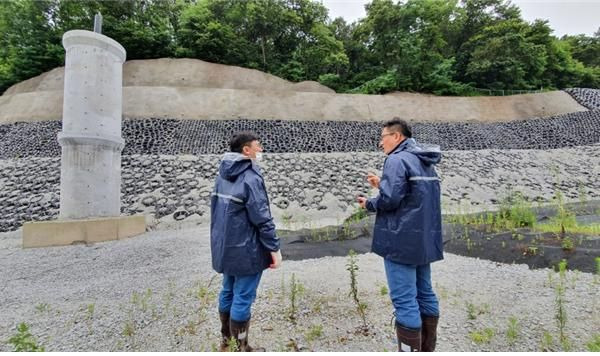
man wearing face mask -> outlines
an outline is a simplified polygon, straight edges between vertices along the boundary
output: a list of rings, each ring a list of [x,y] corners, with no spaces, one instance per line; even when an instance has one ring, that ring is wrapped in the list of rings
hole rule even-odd
[[[230,152],[225,153],[222,159],[211,200],[211,245],[212,265],[215,271],[223,274],[223,283],[219,298],[219,312],[221,323],[221,351],[227,351],[230,340],[234,340],[239,351],[264,351],[264,349],[251,347],[248,343],[248,329],[251,316],[251,307],[254,301],[263,270],[267,268],[278,268],[281,264],[280,242],[275,233],[275,227],[270,211],[268,198],[262,175],[257,163],[262,157],[262,148],[257,136],[251,132],[241,132],[234,135],[230,141]]]
[[[439,146],[430,146],[418,145],[412,137],[411,129],[405,121],[395,118],[383,124],[380,145],[387,157],[384,162],[383,173],[381,179],[370,172],[366,178],[372,187],[379,189],[379,195],[369,199],[358,197],[359,206],[376,213],[373,236],[372,251],[384,258],[384,266],[392,302],[395,309],[396,329],[399,351],[435,351],[439,315],[439,304],[431,284],[431,272],[430,263],[443,259],[440,189],[440,181],[435,170],[435,165],[441,161],[441,152]]]

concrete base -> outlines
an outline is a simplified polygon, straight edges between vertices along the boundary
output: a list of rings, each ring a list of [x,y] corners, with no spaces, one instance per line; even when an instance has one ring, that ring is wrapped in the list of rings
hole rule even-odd
[[[134,216],[116,217],[74,220],[63,220],[44,222],[31,222],[23,224],[23,248],[57,246],[69,245],[76,243],[91,243],[123,239],[141,234],[146,231],[146,223],[145,216]]]

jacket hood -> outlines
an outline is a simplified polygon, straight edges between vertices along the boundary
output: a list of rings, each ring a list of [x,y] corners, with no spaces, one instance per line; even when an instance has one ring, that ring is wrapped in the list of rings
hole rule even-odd
[[[417,144],[416,140],[412,138],[408,138],[397,147],[393,152],[405,151],[409,152],[413,154],[419,158],[425,165],[435,165],[441,161],[441,151],[440,146],[436,145],[422,144]]]
[[[241,174],[246,170],[252,167],[253,161],[249,158],[239,153],[233,152],[228,152],[223,155],[220,165],[219,170],[219,175],[223,178],[229,181],[235,181],[237,177]]]

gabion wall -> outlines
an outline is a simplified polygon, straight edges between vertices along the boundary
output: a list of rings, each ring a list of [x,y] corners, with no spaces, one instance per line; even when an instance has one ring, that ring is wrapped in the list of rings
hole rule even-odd
[[[221,120],[208,121],[161,119],[124,120],[123,133],[126,144],[123,154],[164,154],[173,155],[190,154],[195,155],[224,153],[227,149],[227,143],[232,133],[241,130],[251,130],[257,132],[267,152],[275,153],[292,152],[376,152],[382,122],[340,122],[332,121],[320,122],[264,120]],[[498,123],[417,123],[412,125],[415,138],[421,142],[437,144],[444,150],[515,149],[548,149],[586,145],[600,142],[600,110],[573,113],[548,118]],[[35,157],[60,157],[60,147],[55,137],[61,129],[61,121],[18,123],[0,126],[0,136],[4,138],[0,143],[0,159]]]
[[[569,199],[578,199],[583,192],[585,199],[600,199],[600,145],[550,151],[524,150],[445,151],[437,171],[442,179],[443,204],[460,206],[462,198],[482,207],[496,205],[505,193],[511,190],[519,190],[533,201],[550,202],[557,188]],[[335,211],[345,210],[355,202],[358,193],[368,195],[370,190],[365,179],[368,171],[380,172],[384,158],[382,153],[320,154],[268,154],[261,165],[272,205],[279,209],[286,209],[292,205],[301,210],[322,211],[323,216],[330,216]],[[122,186],[122,213],[129,215],[140,213],[151,214],[154,218],[178,221],[205,215],[209,210],[209,201],[221,155],[184,156],[133,155],[123,157]],[[56,219],[59,211],[60,158],[35,158],[0,161],[0,215],[0,231],[17,230],[24,222]]]
[[[263,166],[271,203],[279,209],[286,209],[292,204],[306,210],[331,210],[330,202],[323,201],[327,195],[333,196],[343,210],[354,202],[357,193],[367,193],[369,189],[364,179],[367,170],[381,170],[384,155],[375,152],[382,123],[362,122],[319,122],[251,120],[207,121],[156,119],[124,121],[123,135],[127,143],[122,158],[122,214],[144,213],[177,221],[206,214],[220,156],[227,149],[226,143],[231,133],[240,130],[254,130],[259,134],[267,151],[273,153],[289,152],[269,155]],[[582,188],[591,199],[599,198],[600,186],[600,107],[600,90],[572,89],[569,93],[592,110],[547,118],[488,124],[478,123],[418,123],[413,125],[414,136],[421,142],[438,144],[447,151],[439,167],[443,182],[443,194],[446,202],[457,203],[465,197],[477,204],[496,204],[499,192],[515,186],[528,190],[527,195],[538,202],[551,200],[556,179],[551,172],[555,167],[565,173],[560,188],[567,198],[575,199]],[[0,124],[0,232],[16,230],[26,221],[43,221],[57,218],[59,206],[60,148],[56,140],[61,122]],[[571,147],[578,148],[548,152],[538,151],[511,151],[507,149],[542,149]],[[338,152],[361,152],[344,155]]]
[[[574,88],[564,90],[573,97],[577,102],[591,110],[600,110],[600,89],[575,88]]]

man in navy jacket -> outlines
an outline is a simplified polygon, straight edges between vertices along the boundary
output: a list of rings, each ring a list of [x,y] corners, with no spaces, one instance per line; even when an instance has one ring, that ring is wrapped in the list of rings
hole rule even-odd
[[[439,318],[439,304],[431,285],[431,274],[430,263],[443,259],[443,254],[440,194],[440,183],[434,167],[441,159],[441,153],[438,146],[418,146],[412,136],[411,129],[405,121],[396,118],[383,124],[380,145],[386,155],[381,179],[371,173],[366,177],[372,187],[379,189],[379,195],[369,199],[358,197],[360,206],[377,214],[373,234],[372,251],[384,258],[384,265],[392,302],[395,308],[396,328],[399,351],[435,351],[437,322]]]
[[[221,162],[211,201],[211,245],[212,265],[215,271],[223,274],[223,286],[219,296],[219,309],[222,336],[221,351],[226,351],[232,337],[235,341],[239,351],[265,351],[258,348],[252,348],[248,343],[248,330],[251,313],[251,308],[264,269],[280,267],[281,262],[280,243],[275,233],[275,227],[270,211],[268,198],[262,175],[257,163],[262,158],[262,148],[256,135],[250,132],[241,132],[233,136],[230,142],[230,152],[225,153]]]

